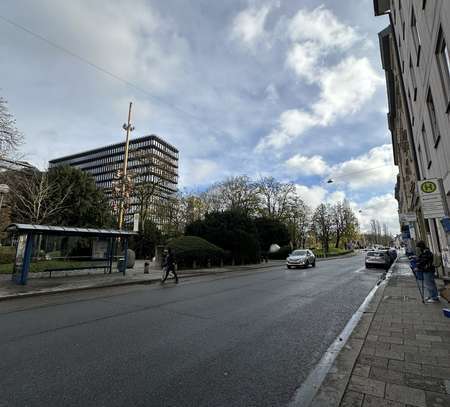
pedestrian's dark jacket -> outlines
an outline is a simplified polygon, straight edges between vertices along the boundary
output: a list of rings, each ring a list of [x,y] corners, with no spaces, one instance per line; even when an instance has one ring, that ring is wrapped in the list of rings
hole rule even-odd
[[[164,262],[164,266],[169,268],[170,269],[174,268],[175,260],[173,253],[168,253],[166,257]]]
[[[417,259],[417,267],[418,271],[425,272],[434,272],[433,261],[433,253],[428,248],[424,248],[420,254]]]

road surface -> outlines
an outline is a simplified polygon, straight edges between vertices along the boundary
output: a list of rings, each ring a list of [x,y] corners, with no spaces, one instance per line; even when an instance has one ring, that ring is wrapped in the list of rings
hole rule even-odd
[[[289,270],[283,267],[184,279],[178,284],[131,286],[71,293],[0,302],[0,406],[228,406],[286,406],[294,396],[295,392],[376,283],[382,270],[364,270],[362,256],[318,262],[316,268]]]

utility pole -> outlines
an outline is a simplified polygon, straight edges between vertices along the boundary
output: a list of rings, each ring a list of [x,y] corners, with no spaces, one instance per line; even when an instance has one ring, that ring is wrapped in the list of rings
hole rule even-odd
[[[118,227],[121,231],[123,226],[124,220],[125,210],[126,188],[128,181],[127,177],[127,173],[129,150],[129,141],[130,133],[135,129],[131,124],[131,118],[132,102],[129,103],[128,119],[127,123],[123,124],[122,128],[126,131],[126,137],[124,157],[124,162],[122,174],[121,197],[120,201],[119,216],[119,220]]]

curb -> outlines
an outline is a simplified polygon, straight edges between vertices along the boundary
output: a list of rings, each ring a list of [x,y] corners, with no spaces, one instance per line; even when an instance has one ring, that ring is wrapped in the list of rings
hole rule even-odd
[[[50,291],[39,291],[19,293],[4,296],[0,296],[0,302],[17,299],[49,295],[72,292],[115,287],[135,285],[154,284],[160,282],[160,278],[153,278],[155,279],[120,281],[96,285],[63,288]],[[267,268],[279,267],[281,265],[265,265],[260,267],[251,267],[243,268],[243,267],[232,270],[222,271],[205,271],[208,269],[200,269],[196,272],[192,273],[179,273],[180,278],[183,277],[197,277],[208,275],[217,275],[231,272],[248,271],[254,271]]]
[[[288,406],[311,407],[338,407],[342,400],[354,367],[358,358],[371,324],[380,304],[386,286],[398,261],[398,256],[389,269],[379,280],[369,293],[359,308],[347,323],[343,330],[327,350],[314,369],[309,373],[307,378],[297,392],[295,399]],[[313,389],[308,392],[303,386],[306,382]],[[370,298],[369,303],[365,302]]]

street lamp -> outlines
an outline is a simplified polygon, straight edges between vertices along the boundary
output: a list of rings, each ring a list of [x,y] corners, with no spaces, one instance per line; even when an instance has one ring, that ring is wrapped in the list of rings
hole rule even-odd
[[[122,172],[118,174],[122,179],[121,186],[121,198],[119,204],[119,216],[118,227],[120,231],[123,227],[125,208],[125,200],[129,198],[130,192],[130,177],[127,176],[128,165],[129,149],[129,142],[130,132],[134,131],[134,128],[131,124],[131,117],[132,101],[129,105],[128,119],[127,123],[123,124],[122,128],[126,131],[126,137],[124,157],[124,163]]]

